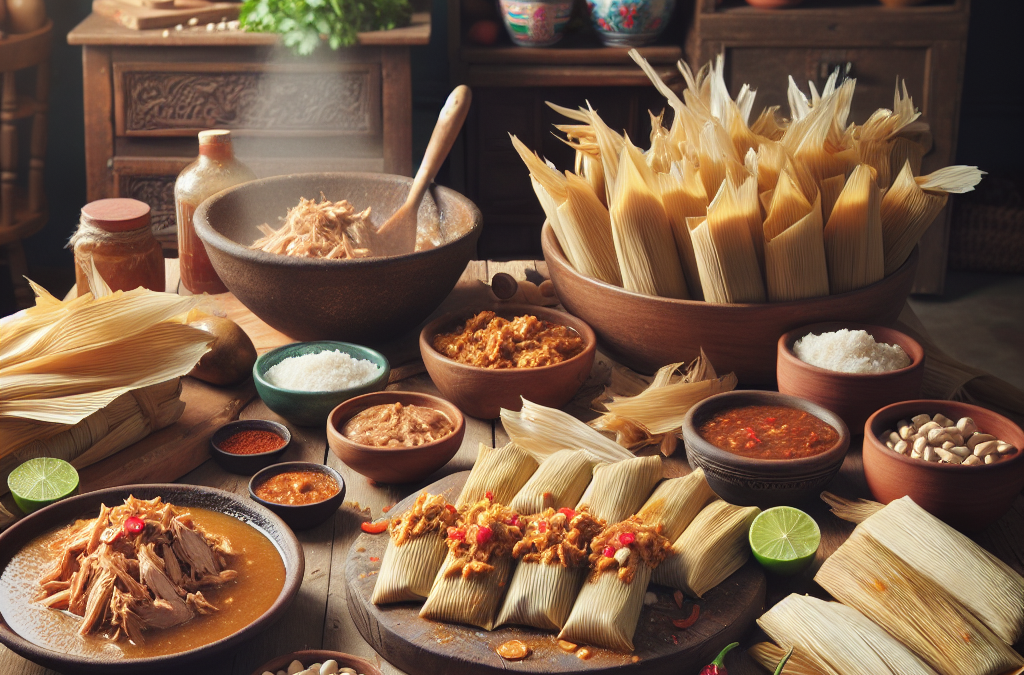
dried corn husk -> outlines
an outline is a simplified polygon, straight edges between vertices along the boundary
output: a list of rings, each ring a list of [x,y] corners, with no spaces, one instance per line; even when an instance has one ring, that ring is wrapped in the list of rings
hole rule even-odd
[[[900,267],[910,255],[914,247],[945,205],[948,198],[947,193],[930,193],[922,190],[914,179],[909,161],[903,167],[892,186],[881,200],[881,210],[885,263],[884,273],[888,275]]]
[[[490,562],[494,569],[465,578],[460,575],[445,576],[445,570],[456,561],[454,555],[449,552],[438,572],[427,599],[419,612],[419,616],[436,621],[474,625],[489,631],[495,627],[495,618],[513,570],[514,560],[510,557],[492,558]]]
[[[564,507],[572,507],[576,505],[592,479],[594,467],[597,461],[595,456],[584,450],[562,450],[548,457],[520,490],[508,506],[518,513],[525,514],[541,513],[548,508],[558,509]]]
[[[595,645],[618,651],[633,651],[632,639],[636,629],[652,570],[645,562],[640,561],[637,566],[634,579],[629,583],[622,582],[614,572],[604,572],[597,577],[584,583],[558,638],[576,643]]]
[[[773,640],[784,648],[794,647],[822,672],[834,672],[840,675],[935,675],[935,671],[924,663],[907,648],[858,611],[836,602],[829,602],[813,597],[790,594],[758,619],[758,624]]]
[[[817,664],[799,649],[794,649],[784,669],[785,675],[838,675],[834,670]],[[777,646],[770,642],[760,642],[751,647],[746,651],[753,659],[769,672],[773,672],[777,665],[786,655],[788,650]]]
[[[637,514],[645,524],[652,525],[660,523],[662,527],[661,534],[672,542],[676,540],[704,507],[717,498],[707,481],[703,469],[698,468],[686,476],[664,480],[660,483]]]
[[[686,223],[687,217],[706,216],[708,199],[696,168],[687,158],[673,163],[669,172],[657,176],[660,197],[671,225],[673,237],[682,267],[688,292],[693,299],[703,299],[698,268],[691,238]]]
[[[699,598],[737,571],[747,560],[749,556],[747,533],[752,522],[761,511],[756,507],[741,507],[732,505],[720,500],[714,500],[699,513],[673,544],[673,552],[654,572],[653,582],[681,590],[685,593]]]
[[[882,279],[884,275],[884,251],[880,210],[881,202],[879,190],[873,179],[870,167],[861,163],[852,173],[833,208],[824,230],[824,242],[831,294],[837,294],[852,291],[871,284]]]
[[[888,633],[904,644],[941,675],[997,675],[1024,666],[1024,657],[1012,650],[946,590],[945,585],[956,584],[958,580],[946,580],[942,587],[902,560],[863,529],[858,529],[824,562],[814,579],[836,599],[868,616]]]
[[[617,523],[636,513],[662,476],[662,462],[660,456],[654,455],[634,458],[600,466],[595,470],[593,479],[577,506],[577,511],[586,505],[592,515],[609,523]]]
[[[609,213],[588,183],[576,175],[566,172],[566,199],[557,209],[557,215],[562,231],[562,236],[573,251],[575,259],[570,261],[578,272],[617,286],[622,286],[622,279],[616,256]]]
[[[445,542],[444,533],[431,532],[424,535],[410,539],[401,546],[396,546],[393,538],[389,536],[387,548],[383,557],[371,601],[378,605],[425,599],[429,594],[434,580],[448,553],[448,548]]]
[[[505,600],[499,612],[495,625],[515,624],[531,626],[545,630],[560,631],[565,624],[587,574],[587,566],[565,567],[559,564],[527,563],[519,563],[514,571]]]
[[[756,191],[745,190],[741,196],[730,178],[723,182],[720,189],[708,208],[707,218],[703,222],[688,221],[705,298],[707,302],[728,303],[763,302],[767,299],[756,249],[750,234],[749,216],[751,209],[744,202],[752,198],[757,203]]]
[[[512,441],[501,448],[492,448],[481,443],[478,456],[455,505],[460,508],[468,504],[472,504],[483,498],[487,492],[492,492],[491,501],[497,503],[508,504],[538,468],[538,462],[525,450]]]
[[[797,191],[792,202],[788,206],[773,199],[773,205],[765,224],[765,251],[768,297],[769,301],[787,301],[829,295],[829,280],[824,245],[820,196],[812,205],[803,200],[802,194]],[[808,210],[791,224],[785,223],[801,212],[806,204]],[[775,193],[777,199],[784,189],[782,179]],[[770,234],[769,229],[778,231]]]
[[[500,416],[506,432],[515,444],[531,453],[536,458],[543,459],[561,450],[583,448],[604,462],[615,462],[633,457],[632,453],[571,415],[562,411],[536,404],[524,399],[521,411],[501,410]]]

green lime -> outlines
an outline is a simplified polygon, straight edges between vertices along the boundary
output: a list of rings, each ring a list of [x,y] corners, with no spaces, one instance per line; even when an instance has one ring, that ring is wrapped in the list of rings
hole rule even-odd
[[[758,515],[751,525],[748,536],[750,545],[755,559],[769,571],[782,575],[796,574],[804,569],[812,562],[820,543],[820,531],[815,521],[807,514],[795,508],[787,506],[779,506],[767,510]]]
[[[48,457],[42,457],[28,460],[13,470],[8,477],[8,486],[17,505],[26,515],[73,494],[78,487],[79,481],[78,473],[73,466],[64,460]]]

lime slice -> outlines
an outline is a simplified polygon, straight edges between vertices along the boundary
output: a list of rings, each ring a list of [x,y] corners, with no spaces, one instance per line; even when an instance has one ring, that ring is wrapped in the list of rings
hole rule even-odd
[[[813,560],[820,543],[820,531],[815,521],[807,514],[795,508],[787,506],[780,506],[766,510],[756,517],[749,530],[749,542],[754,556],[760,564],[770,571],[782,575],[796,574],[806,568]]]
[[[45,457],[28,460],[13,470],[8,477],[8,486],[17,505],[26,515],[72,494],[77,490],[79,482],[78,473],[72,465],[61,459]]]

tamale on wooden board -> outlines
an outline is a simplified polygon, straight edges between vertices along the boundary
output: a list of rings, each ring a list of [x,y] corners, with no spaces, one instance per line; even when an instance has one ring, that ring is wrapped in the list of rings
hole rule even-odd
[[[634,640],[635,652],[625,653],[590,647],[593,655],[585,661],[558,648],[555,632],[508,625],[489,632],[474,627],[430,621],[418,616],[422,601],[376,606],[370,601],[389,536],[386,532],[378,535],[362,534],[351,544],[345,566],[348,606],[352,619],[364,639],[387,661],[409,673],[444,673],[448,675],[473,675],[513,671],[527,673],[580,672],[666,674],[695,671],[712,660],[724,645],[742,639],[762,612],[765,600],[766,583],[764,574],[753,560],[701,599],[698,623],[684,630],[673,627],[672,619],[684,619],[690,612],[689,601],[680,610],[673,601],[671,589],[652,585],[649,590],[658,594],[658,603],[643,608]],[[466,470],[446,477],[410,495],[388,511],[393,516],[405,512],[422,492],[445,495],[454,502],[470,473]],[[532,653],[522,661],[505,661],[494,651],[499,645],[515,638],[529,645]]]

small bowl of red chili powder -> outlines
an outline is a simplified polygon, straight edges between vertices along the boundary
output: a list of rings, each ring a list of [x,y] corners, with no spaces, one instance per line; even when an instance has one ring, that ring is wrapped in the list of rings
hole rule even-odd
[[[220,427],[213,435],[210,442],[211,454],[220,466],[229,472],[241,475],[251,475],[278,461],[286,450],[291,440],[291,434],[286,426],[273,421],[254,419],[230,422]]]

